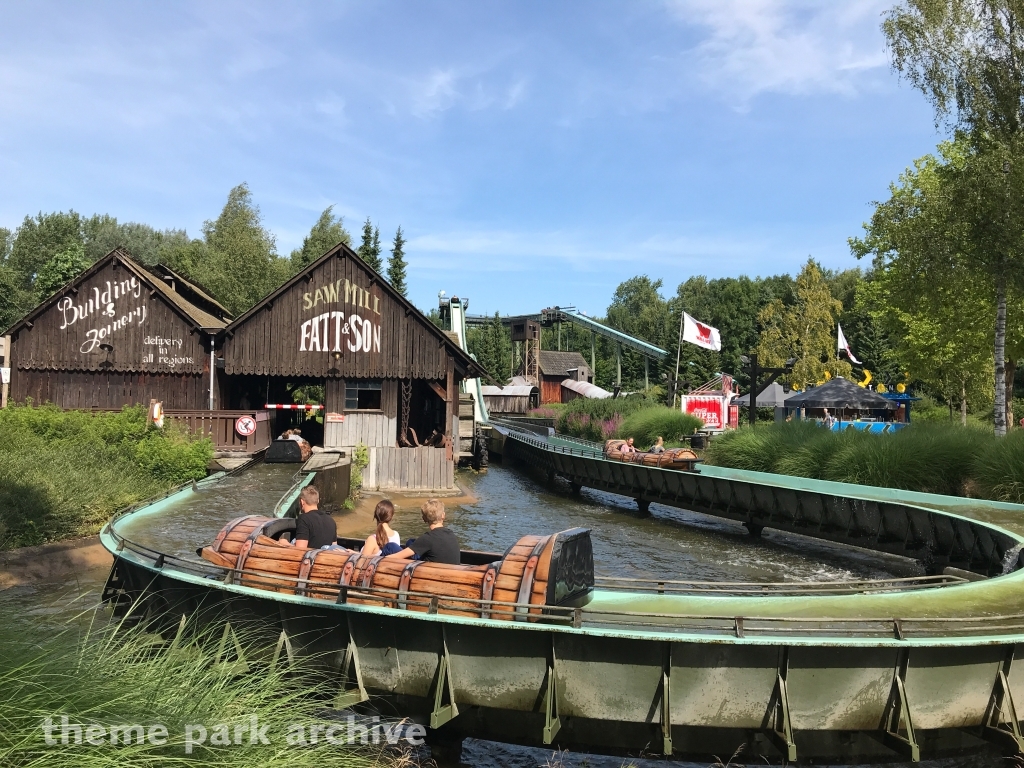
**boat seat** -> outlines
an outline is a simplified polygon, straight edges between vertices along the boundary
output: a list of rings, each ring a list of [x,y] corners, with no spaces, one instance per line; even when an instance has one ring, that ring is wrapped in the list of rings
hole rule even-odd
[[[347,602],[379,605],[423,612],[430,610],[430,597],[438,598],[438,613],[496,619],[532,619],[541,615],[543,605],[577,605],[588,600],[594,584],[592,547],[589,530],[577,528],[546,536],[524,536],[495,563],[476,565],[454,565],[363,555],[357,550],[344,548],[301,550],[273,538],[294,527],[295,520],[247,516],[230,521],[218,534],[213,543],[199,552],[210,563],[232,570],[232,579],[240,585],[336,601],[343,587],[358,587],[347,593]],[[492,605],[492,601],[518,605]]]

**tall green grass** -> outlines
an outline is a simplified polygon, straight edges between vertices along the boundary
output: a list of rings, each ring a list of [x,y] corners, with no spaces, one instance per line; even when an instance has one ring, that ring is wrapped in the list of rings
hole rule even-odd
[[[127,408],[118,413],[65,412],[53,406],[34,407],[14,406],[0,410],[0,549],[32,545],[95,533],[114,511],[154,495],[183,482],[204,477],[213,454],[210,441],[192,439],[183,429],[170,421],[162,431],[149,425],[143,407]]]
[[[684,436],[692,435],[703,425],[703,421],[696,417],[665,406],[653,406],[633,413],[625,417],[619,426],[616,435],[620,438],[633,437],[637,445],[643,448],[653,445],[660,435],[669,444],[679,443]]]
[[[173,647],[141,629],[107,628],[77,640],[67,635],[45,638],[26,636],[26,626],[5,622],[0,630],[0,647],[4,647],[4,664],[0,666],[0,764],[8,768],[158,768],[175,765],[262,768],[321,768],[393,765],[403,761],[382,754],[379,747],[334,746],[321,738],[317,744],[290,747],[285,740],[289,726],[334,723],[325,719],[326,705],[338,682],[325,676],[292,676],[279,669],[253,665],[247,674],[230,664],[215,664],[220,634],[204,634]],[[134,725],[166,727],[166,744],[142,743],[111,743],[108,735],[101,744],[60,744],[62,715],[72,724],[94,724],[103,727]],[[215,725],[226,724],[233,740],[235,725],[241,725],[242,744],[216,745],[210,743]],[[203,725],[208,731],[206,742],[186,753],[185,737],[189,725]],[[249,743],[249,726],[254,715],[270,744]],[[47,745],[43,728],[46,717],[56,724],[56,744]],[[260,654],[242,633],[243,656],[255,660]]]
[[[950,495],[971,496],[1024,503],[1024,433],[1015,433],[999,441],[987,430],[935,422],[916,423],[894,434],[872,435],[852,430],[833,432],[807,422],[794,422],[733,431],[715,439],[706,451],[705,460],[708,464],[819,479]]]
[[[703,421],[660,404],[659,400],[648,397],[642,393],[622,398],[593,399],[579,398],[566,405],[559,414],[556,428],[558,432],[599,442],[612,438],[634,437],[637,444],[645,447],[654,443],[658,436],[662,436],[667,443],[678,442],[683,436],[692,434],[703,425]]]

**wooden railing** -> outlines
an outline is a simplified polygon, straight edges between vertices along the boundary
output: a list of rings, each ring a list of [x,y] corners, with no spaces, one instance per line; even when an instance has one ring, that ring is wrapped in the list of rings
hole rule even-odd
[[[211,438],[215,451],[236,451],[240,453],[250,454],[268,447],[272,439],[271,428],[271,412],[264,410],[168,410],[164,412],[165,418],[174,420],[186,425],[191,433]],[[256,430],[252,435],[246,436],[240,435],[235,429],[236,421],[243,416],[252,416],[256,422]]]

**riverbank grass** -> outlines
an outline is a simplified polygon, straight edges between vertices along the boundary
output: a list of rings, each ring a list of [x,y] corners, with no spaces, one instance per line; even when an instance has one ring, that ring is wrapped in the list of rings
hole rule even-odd
[[[707,464],[747,470],[915,491],[1024,503],[1024,432],[1016,432],[997,440],[990,430],[939,422],[916,423],[893,434],[873,435],[854,430],[830,431],[808,422],[793,422],[735,430],[718,437],[708,447],[704,459]]]
[[[40,638],[37,629],[19,622],[5,622],[0,638],[6,657],[0,676],[0,764],[9,768],[150,768],[175,765],[259,768],[359,768],[373,766],[396,768],[406,762],[401,754],[385,754],[383,745],[349,745],[349,721],[331,713],[328,706],[337,683],[326,674],[286,674],[285,669],[253,664],[244,672],[233,652],[229,663],[219,663],[220,632],[210,632],[173,644],[139,628],[108,627],[77,641],[72,631]],[[241,633],[239,639],[243,658],[259,658],[258,648]],[[333,725],[335,736],[328,741],[327,729]]]
[[[613,438],[623,439],[633,437],[637,445],[644,448],[652,445],[660,435],[668,446],[681,445],[683,437],[691,435],[704,424],[700,419],[665,406],[642,395],[602,400],[579,398],[566,405],[558,416],[557,432],[598,442]]]
[[[112,413],[62,411],[54,406],[13,406],[0,410],[0,549],[9,549],[94,534],[115,511],[165,491],[181,483],[204,477],[213,454],[211,441],[194,439],[180,426],[170,421],[162,430],[148,424],[145,409],[139,406]]]

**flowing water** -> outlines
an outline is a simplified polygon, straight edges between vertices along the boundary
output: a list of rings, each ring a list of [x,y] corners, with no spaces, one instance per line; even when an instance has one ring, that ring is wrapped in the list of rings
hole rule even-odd
[[[591,528],[597,573],[619,576],[701,580],[795,581],[906,576],[923,573],[914,562],[768,530],[762,538],[752,538],[741,525],[653,503],[648,516],[641,516],[631,499],[588,489],[574,496],[565,483],[548,484],[528,473],[496,466],[484,475],[462,471],[457,481],[476,503],[448,506],[447,523],[467,548],[501,552],[525,533],[548,533],[573,527]],[[243,514],[268,514],[296,479],[295,465],[262,465],[173,502],[160,512],[135,518],[117,528],[123,535],[142,544],[176,555],[195,557],[195,548],[210,542],[226,521]],[[0,611],[15,610],[45,624],[57,623],[96,604],[106,572],[85,573],[62,585],[35,585],[0,591]],[[665,764],[663,760],[624,760],[614,757],[552,752],[471,739],[464,746],[463,764],[477,768],[545,766],[613,768],[629,763],[640,768]],[[406,539],[425,530],[414,501],[400,507],[392,526]],[[935,761],[917,764],[937,768],[978,768],[1005,764],[988,757]]]

